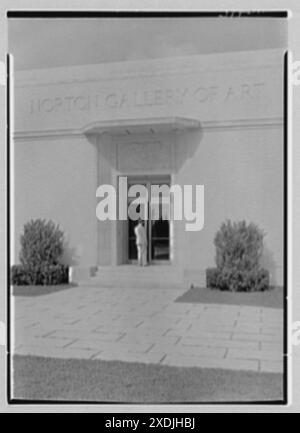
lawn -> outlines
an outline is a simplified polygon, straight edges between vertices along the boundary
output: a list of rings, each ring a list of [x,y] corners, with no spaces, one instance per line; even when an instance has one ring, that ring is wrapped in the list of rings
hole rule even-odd
[[[282,287],[272,287],[268,290],[263,292],[237,292],[221,291],[216,289],[202,288],[195,287],[190,289],[178,298],[177,298],[175,302],[192,303],[220,304],[253,306],[275,308],[283,308],[284,304],[284,293]]]
[[[77,285],[72,283],[72,284],[49,285],[42,285],[12,286],[12,294],[15,296],[41,296],[61,291],[70,289],[76,287],[77,287]]]
[[[278,374],[208,369],[161,366],[149,364],[94,360],[71,360],[15,355],[13,359],[13,399],[48,400],[132,403],[166,403],[209,402],[255,402],[282,401],[283,389],[283,376]]]

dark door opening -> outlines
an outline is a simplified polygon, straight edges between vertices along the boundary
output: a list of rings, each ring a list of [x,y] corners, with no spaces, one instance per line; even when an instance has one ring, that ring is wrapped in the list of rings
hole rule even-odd
[[[147,260],[149,264],[162,264],[168,262],[170,259],[170,232],[169,207],[163,203],[164,193],[160,194],[155,200],[153,196],[151,186],[156,185],[160,187],[164,185],[170,188],[170,176],[149,176],[145,177],[132,177],[128,178],[128,188],[134,184],[144,185],[148,193],[148,199],[146,207],[137,205],[136,211],[141,214],[147,234]],[[128,263],[137,263],[137,250],[134,229],[138,222],[128,218]],[[133,203],[134,198],[128,198],[128,205],[135,206]]]

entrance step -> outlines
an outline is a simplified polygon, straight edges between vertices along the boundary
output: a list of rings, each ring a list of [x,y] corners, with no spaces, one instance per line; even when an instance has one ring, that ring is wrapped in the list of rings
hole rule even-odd
[[[83,282],[83,286],[126,288],[182,288],[183,284],[182,271],[177,267],[170,265],[151,265],[143,267],[135,265],[122,265],[118,266],[99,266],[94,276],[90,277],[87,281]]]

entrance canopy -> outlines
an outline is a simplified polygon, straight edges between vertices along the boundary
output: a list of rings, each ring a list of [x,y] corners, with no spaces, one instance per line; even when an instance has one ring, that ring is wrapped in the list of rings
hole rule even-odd
[[[200,127],[200,123],[198,120],[179,117],[165,117],[163,118],[130,119],[127,119],[97,122],[96,122],[85,127],[83,132],[87,134],[103,134],[120,135],[146,134],[176,131],[183,131],[191,129],[195,129]]]

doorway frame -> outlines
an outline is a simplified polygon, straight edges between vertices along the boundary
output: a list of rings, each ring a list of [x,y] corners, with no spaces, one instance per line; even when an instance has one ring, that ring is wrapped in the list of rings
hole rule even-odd
[[[127,177],[127,182],[128,188],[130,184],[136,183],[147,185],[148,192],[150,190],[151,184],[160,183],[160,182],[165,183],[171,186],[173,181],[173,176],[169,171],[164,173],[158,172],[160,173],[138,173],[122,174],[118,173],[116,181],[119,186],[119,177]],[[169,221],[169,259],[165,260],[151,260],[151,248],[150,219],[151,221],[150,213],[150,209],[148,209],[147,232],[148,239],[147,258],[149,265],[170,265],[173,261],[173,223],[171,218]],[[128,218],[126,221],[126,259],[125,264],[137,264],[137,260],[129,259],[128,243],[129,239],[128,232],[129,229],[128,224]],[[117,190],[117,202],[119,198],[119,190]],[[124,242],[120,246],[124,248],[125,246]]]

